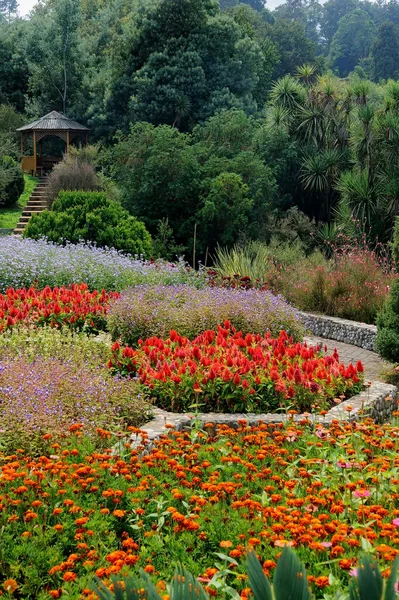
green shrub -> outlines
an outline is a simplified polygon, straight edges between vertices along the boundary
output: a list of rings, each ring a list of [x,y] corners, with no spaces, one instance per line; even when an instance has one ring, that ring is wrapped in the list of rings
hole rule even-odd
[[[14,159],[9,156],[2,156],[0,159],[0,207],[8,207],[15,204],[24,190],[24,180],[23,173],[18,163]]]
[[[378,353],[384,358],[395,363],[399,361],[399,279],[395,279],[391,287],[390,293],[386,301],[384,306],[377,316],[377,329],[376,348]],[[397,266],[399,263],[399,219],[396,219],[392,247],[392,255]]]
[[[111,247],[132,254],[150,256],[152,247],[151,238],[143,223],[132,216],[116,202],[107,199],[105,193],[99,192],[77,191],[73,192],[61,192],[50,210],[33,216],[24,232],[24,237],[38,239],[45,237],[50,241],[58,243],[68,241],[76,244],[80,241],[93,242],[102,247]]]

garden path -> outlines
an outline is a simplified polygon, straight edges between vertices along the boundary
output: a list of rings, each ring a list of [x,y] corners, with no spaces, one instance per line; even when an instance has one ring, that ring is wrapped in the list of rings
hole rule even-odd
[[[336,347],[341,361],[346,365],[352,362],[354,365],[359,360],[363,363],[365,371],[365,381],[370,380],[375,381],[382,380],[382,373],[393,366],[382,360],[377,353],[360,348],[360,347],[337,341],[323,338],[315,336],[305,337],[305,341],[313,345],[322,343],[324,349],[325,344],[330,354]]]

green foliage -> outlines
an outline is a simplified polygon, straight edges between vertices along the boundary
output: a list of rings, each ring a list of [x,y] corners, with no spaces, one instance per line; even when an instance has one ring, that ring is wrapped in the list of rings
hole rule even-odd
[[[62,161],[55,166],[48,177],[47,182],[46,195],[47,201],[51,204],[57,197],[61,191],[74,190],[85,191],[96,191],[101,189],[100,181],[95,171],[93,164],[95,157],[95,151],[87,149],[83,151],[73,150],[71,154],[64,156]]]
[[[393,22],[385,22],[380,27],[378,31],[377,36],[371,48],[371,54],[373,77],[377,81],[381,79],[396,79],[398,74],[399,52],[399,37],[398,28]]]
[[[38,179],[30,175],[24,174],[24,190],[19,199],[16,205],[8,208],[0,208],[0,228],[8,228],[12,229],[15,228],[22,213],[22,210],[26,205],[32,192],[38,183]]]
[[[366,58],[369,53],[376,36],[376,27],[370,16],[362,9],[358,8],[341,18],[336,31],[331,42],[330,55],[329,59],[333,68],[337,69],[340,76],[345,77],[351,72],[358,63],[360,59]]]
[[[389,296],[385,305],[377,317],[377,329],[376,348],[379,354],[385,359],[395,363],[399,362],[399,277],[394,282],[391,287]],[[398,267],[399,263],[399,219],[396,219],[392,248],[393,259]]]
[[[116,202],[108,200],[105,194],[100,192],[61,192],[58,198],[54,203],[51,210],[32,217],[24,232],[24,237],[39,239],[44,236],[50,241],[61,243],[66,240],[76,244],[80,241],[94,242],[101,247],[110,247],[133,254],[149,256],[152,248],[150,236],[142,223],[132,216]]]
[[[272,586],[264,573],[262,566],[254,550],[248,550],[246,558],[246,568],[249,586],[255,600],[311,600],[312,596],[309,589],[306,570],[295,554],[289,547],[285,546],[278,560]],[[357,572],[357,576],[349,582],[349,600],[395,600],[396,596],[395,584],[397,580],[399,565],[399,556],[393,563],[389,578],[385,584],[379,568],[374,558],[366,554],[361,560]],[[162,600],[147,573],[141,569],[138,576],[133,576],[122,578],[114,577],[112,581],[114,586],[113,592],[97,577],[91,587],[101,600],[138,600],[142,597],[148,600]],[[198,581],[186,570],[178,566],[170,586],[170,595],[173,600],[209,600],[209,597]],[[347,597],[342,590],[335,595],[337,599]]]
[[[0,207],[9,207],[14,205],[18,200],[24,189],[24,180],[23,173],[20,166],[11,156],[4,155],[0,157]]]
[[[116,146],[104,155],[104,161],[123,193],[124,204],[131,213],[143,219],[151,234],[156,237],[160,219],[167,219],[177,246],[188,249],[191,254],[195,224],[197,224],[197,251],[204,256],[207,248],[211,252],[218,242],[231,245],[243,231],[255,237],[261,233],[276,191],[273,174],[253,149],[253,136],[252,121],[241,111],[233,110],[213,116],[204,127],[197,127],[192,134],[183,134],[176,129],[165,125],[157,127],[143,122],[133,126],[129,136],[121,136]]]

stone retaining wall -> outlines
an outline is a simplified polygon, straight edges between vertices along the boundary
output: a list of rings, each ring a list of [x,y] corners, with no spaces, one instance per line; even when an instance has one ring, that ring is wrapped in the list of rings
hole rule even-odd
[[[327,426],[334,420],[353,422],[369,416],[380,424],[387,421],[398,407],[399,391],[396,386],[379,382],[374,382],[360,394],[353,397],[332,408],[326,415],[303,414],[299,415],[271,414],[256,414],[252,413],[240,414],[207,413],[199,414],[196,418],[193,414],[183,413],[171,413],[158,409],[154,409],[154,418],[139,429],[147,434],[147,448],[152,446],[153,441],[166,434],[171,427],[179,431],[191,429],[194,419],[198,419],[199,424],[202,428],[206,424],[214,427],[220,424],[225,424],[237,429],[240,420],[245,420],[249,426],[256,426],[260,423],[271,424],[284,423],[290,420],[299,421],[307,420],[311,423]],[[140,434],[134,434],[131,438],[132,447],[140,446],[142,442]]]
[[[300,315],[307,330],[317,336],[331,339],[337,341],[355,345],[367,350],[375,351],[375,342],[377,331],[376,326],[358,322],[332,317],[310,313],[300,312]]]

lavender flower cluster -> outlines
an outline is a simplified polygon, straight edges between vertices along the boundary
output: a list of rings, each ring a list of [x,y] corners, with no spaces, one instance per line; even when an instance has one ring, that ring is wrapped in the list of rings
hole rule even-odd
[[[246,290],[236,290],[220,288],[209,288],[199,289],[186,285],[165,286],[160,284],[132,288],[124,291],[121,298],[112,303],[107,316],[108,327],[114,340],[119,338],[124,344],[135,345],[140,338],[144,339],[154,335],[162,337],[168,336],[171,328],[192,339],[205,330],[214,328],[228,319],[236,328],[244,333],[263,333],[270,331],[276,337],[283,328],[297,340],[302,339],[304,332],[298,312],[281,297],[268,292],[254,289]]]
[[[43,434],[51,433],[55,436],[64,434],[72,424],[83,423],[84,431],[89,433],[97,427],[102,427],[113,430],[127,424],[137,426],[148,420],[149,407],[139,395],[136,381],[126,379],[112,378],[104,368],[92,368],[87,365],[78,366],[75,361],[64,361],[39,357],[32,361],[23,356],[15,357],[0,359],[0,442],[3,448],[10,449],[19,447],[40,450]]]
[[[83,243],[75,245],[67,243],[64,247],[44,240],[23,239],[10,236],[0,237],[0,293],[11,287],[17,288],[28,287],[35,284],[40,288],[47,286],[57,286],[85,282],[91,289],[122,290],[128,287],[147,283],[151,284],[162,283],[166,285],[184,283],[201,287],[205,282],[205,275],[190,269],[182,259],[175,263],[146,261],[139,257],[135,258],[129,257],[113,249],[104,249]]]

